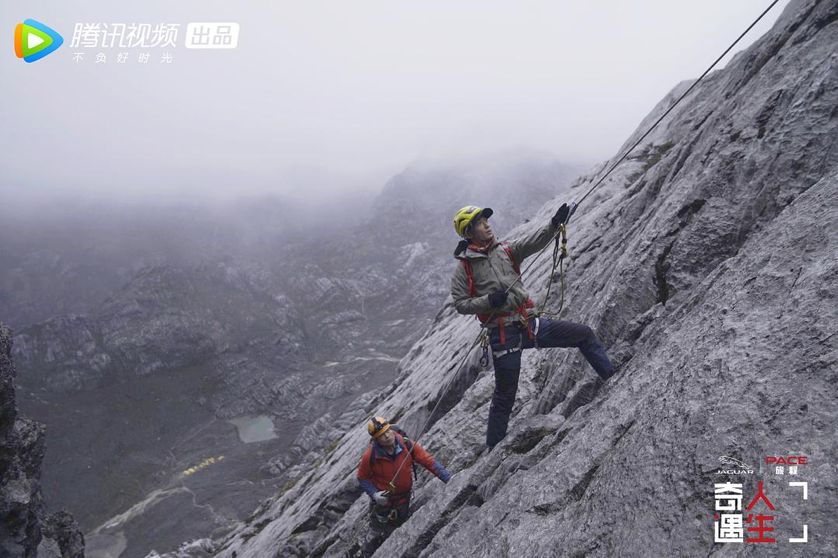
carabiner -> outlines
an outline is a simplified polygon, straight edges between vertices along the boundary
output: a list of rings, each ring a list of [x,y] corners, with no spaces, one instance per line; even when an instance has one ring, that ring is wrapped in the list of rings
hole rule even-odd
[[[480,342],[482,349],[482,354],[479,363],[482,369],[487,369],[489,365],[489,339],[488,332],[484,329],[482,333]]]

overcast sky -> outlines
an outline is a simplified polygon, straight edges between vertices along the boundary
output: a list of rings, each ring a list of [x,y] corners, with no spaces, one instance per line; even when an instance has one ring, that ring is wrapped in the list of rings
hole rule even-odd
[[[767,0],[706,0],[700,3],[668,0],[464,1],[285,1],[147,0],[130,4],[93,0],[80,5],[56,0],[36,3],[4,2],[0,8],[2,99],[0,106],[0,191],[4,198],[31,194],[53,198],[81,193],[119,200],[138,195],[186,195],[270,191],[312,194],[356,188],[379,189],[387,178],[415,160],[464,157],[513,148],[533,148],[570,162],[595,162],[611,157],[648,111],[679,81],[696,77],[771,1]],[[71,48],[75,23],[181,23],[175,49]],[[43,22],[63,35],[66,43],[52,55],[28,65],[16,58],[12,47],[14,24],[29,17]],[[234,50],[193,50],[183,47],[186,23],[228,21],[240,23],[239,47]],[[770,28],[788,1],[782,1],[745,40],[742,49]],[[150,52],[148,64],[138,63],[139,52]],[[130,53],[125,64],[116,63],[119,52]],[[166,51],[173,57],[170,65],[159,62]],[[74,63],[73,53],[84,51],[85,60]],[[94,63],[99,51],[108,57],[104,64]]]

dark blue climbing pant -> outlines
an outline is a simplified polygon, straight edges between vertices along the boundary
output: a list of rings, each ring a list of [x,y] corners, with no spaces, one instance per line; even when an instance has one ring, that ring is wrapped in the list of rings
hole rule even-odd
[[[495,387],[489,413],[486,442],[489,447],[493,447],[506,435],[509,419],[516,397],[520,370],[522,350],[537,347],[577,347],[597,373],[605,381],[614,373],[614,368],[601,344],[590,327],[582,324],[545,318],[530,319],[535,339],[530,339],[526,329],[516,324],[505,326],[505,342],[500,344],[500,333],[499,328],[490,329],[490,338],[495,374]],[[518,347],[522,349],[502,354],[504,352]]]

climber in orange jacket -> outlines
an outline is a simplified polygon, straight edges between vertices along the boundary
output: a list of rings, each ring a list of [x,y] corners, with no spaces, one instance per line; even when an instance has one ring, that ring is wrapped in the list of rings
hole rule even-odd
[[[404,522],[409,515],[409,504],[413,482],[412,473],[414,464],[418,463],[447,484],[451,476],[442,464],[438,461],[418,443],[408,439],[398,427],[392,426],[383,417],[374,417],[368,422],[367,429],[373,441],[365,451],[360,461],[357,476],[360,487],[367,493],[371,501],[372,524],[397,526]]]

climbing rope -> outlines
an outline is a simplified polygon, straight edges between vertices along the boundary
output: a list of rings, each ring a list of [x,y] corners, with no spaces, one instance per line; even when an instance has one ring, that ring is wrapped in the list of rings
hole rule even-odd
[[[646,131],[639,139],[632,144],[615,163],[613,163],[607,171],[578,201],[571,204],[569,217],[567,223],[580,205],[593,193],[615,169],[674,109],[714,68],[735,46],[780,0],[774,0],[734,41],[701,75]],[[507,292],[536,262],[544,252],[545,246],[519,275],[515,282],[507,288]],[[562,232],[558,230],[552,239],[554,239]]]
[[[474,340],[465,352],[463,357],[458,363],[455,369],[455,374],[449,377],[440,393],[439,399],[432,409],[419,432],[413,439],[414,445],[417,440],[425,431],[431,419],[438,408],[443,398],[443,394],[447,392],[448,387],[455,377],[459,374],[460,370],[470,355],[472,350],[478,345],[483,337],[485,328],[481,328],[481,332]],[[388,484],[391,493],[395,493],[395,481],[403,467],[408,460],[404,458]]]
[[[581,204],[607,177],[653,130],[702,80],[734,47],[779,1],[780,0],[774,0],[739,36],[704,72],[651,126],[610,168],[602,178],[588,190],[588,191],[575,205]]]
[[[559,233],[555,238],[551,270],[548,277],[547,290],[541,306],[535,314],[536,317],[545,316],[559,316],[563,308],[564,303],[565,287],[564,261],[568,256],[566,225],[561,223]],[[555,281],[557,267],[559,271],[558,275],[560,282],[560,300],[558,309],[554,312],[548,312],[545,310],[551,291],[552,285]],[[559,240],[560,236],[561,242]]]
[[[643,135],[628,148],[623,154],[606,172],[577,202],[571,203],[569,215],[564,224],[558,228],[551,241],[555,240],[553,267],[550,279],[552,281],[557,259],[559,264],[561,284],[561,299],[559,313],[564,302],[564,276],[563,261],[567,255],[566,227],[576,210],[605,180],[615,169],[672,111],[715,67],[764,16],[780,1],[773,0],[769,6],[759,15],[701,75],[646,131]],[[456,378],[471,352],[480,343],[484,343],[484,357],[481,357],[481,365],[485,356],[488,366],[488,334],[485,326],[481,326],[481,331],[469,347],[455,369],[455,374],[451,375],[445,383],[440,393],[445,394],[452,380]],[[503,291],[508,294],[512,287],[527,273],[543,254],[550,242],[548,241],[532,260],[518,275],[514,282]],[[413,439],[414,444],[424,432],[443,399],[442,394],[432,409],[419,432]],[[405,458],[397,469],[389,484],[394,488],[394,482],[407,460]],[[486,323],[491,322],[498,309],[494,309]],[[562,235],[562,247],[560,248],[557,238]],[[549,295],[549,285],[548,292],[543,304],[543,309]]]

